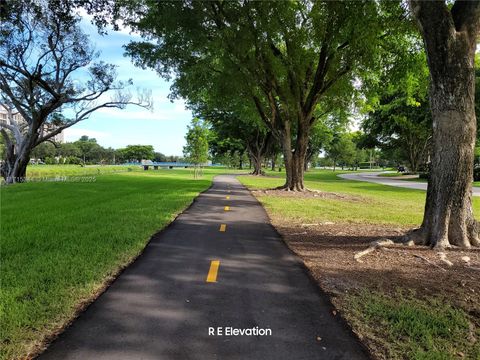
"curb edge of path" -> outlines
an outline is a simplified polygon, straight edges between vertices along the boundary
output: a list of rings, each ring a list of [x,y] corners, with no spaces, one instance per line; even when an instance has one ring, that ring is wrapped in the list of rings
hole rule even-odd
[[[162,228],[156,231],[149,237],[144,246],[135,256],[116,270],[115,273],[108,277],[102,286],[89,298],[79,303],[78,307],[75,311],[72,317],[58,328],[54,330],[52,334],[47,335],[27,356],[32,359],[36,358],[46,351],[49,346],[63,333],[96,301],[107,291],[125,270],[142,257],[146,249],[153,239],[168,229],[177,219],[180,216],[190,209],[201,195],[210,190],[214,184],[215,175],[207,188],[198,193],[186,207],[178,213],[175,216],[171,221]]]
[[[340,325],[351,333],[353,337],[357,340],[366,356],[371,359],[374,359],[373,355],[370,350],[353,329],[349,322],[344,318],[343,313],[338,309],[335,306],[332,302],[329,293],[322,288],[320,284],[315,278],[310,270],[302,259],[288,244],[284,237],[272,223],[272,220],[269,214],[263,205],[247,186],[244,185],[237,179],[254,198],[258,201],[265,213],[268,219],[268,224],[279,237],[284,245],[293,256],[295,262],[307,276],[312,284],[313,284],[316,291],[320,298],[322,298],[330,309],[330,315],[332,315],[332,310],[336,310],[337,314],[333,316]],[[234,177],[237,178],[238,174]]]

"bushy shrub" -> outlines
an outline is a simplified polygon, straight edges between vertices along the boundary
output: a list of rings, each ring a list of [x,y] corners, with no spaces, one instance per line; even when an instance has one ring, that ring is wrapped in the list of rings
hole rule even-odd
[[[57,160],[53,157],[51,157],[47,156],[46,158],[45,156],[45,164],[50,165],[52,165],[57,164]]]
[[[73,164],[77,165],[81,163],[81,159],[77,157],[73,156],[68,156],[65,160],[65,164]]]

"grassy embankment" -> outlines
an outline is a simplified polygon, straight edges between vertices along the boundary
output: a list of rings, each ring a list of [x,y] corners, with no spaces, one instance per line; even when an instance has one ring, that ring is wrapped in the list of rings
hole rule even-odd
[[[187,207],[198,193],[208,188],[214,175],[226,171],[222,169],[205,169],[205,176],[199,180],[194,180],[190,169],[179,170],[136,171],[96,176],[96,182],[35,182],[1,187],[1,260],[0,329],[1,359],[20,358],[36,348],[45,338],[59,329],[73,317],[81,304],[92,299],[113,276],[140,253],[151,236],[172,221],[177,214]],[[48,166],[39,166],[27,169],[30,175],[42,176],[91,176],[110,169],[108,167]]]
[[[456,359],[461,358],[480,359],[480,346],[478,341],[472,346],[471,336],[480,336],[479,318],[473,319],[472,315],[455,305],[453,300],[434,296],[425,296],[409,289],[399,287],[397,294],[379,291],[364,290],[352,291],[342,296],[348,310],[347,318],[357,332],[368,338],[370,343],[375,345],[382,358],[391,359]],[[277,196],[270,193],[263,193],[258,198],[263,204],[272,219],[284,224],[289,221],[300,223],[322,223],[333,222],[341,232],[343,227],[348,228],[382,224],[388,227],[403,227],[418,226],[422,219],[425,196],[426,192],[338,178],[337,173],[327,170],[315,170],[305,174],[306,186],[311,189],[353,196],[362,201],[345,201],[339,198]],[[242,176],[239,180],[251,189],[269,189],[283,184],[284,180],[281,174],[268,173],[277,177],[264,177]],[[474,198],[474,209],[476,214],[480,216],[480,198]],[[324,243],[314,251],[331,251]],[[368,267],[364,268],[359,263],[356,271],[369,272]],[[300,241],[299,236],[295,236],[293,242],[294,249]],[[376,283],[376,275],[372,273],[370,281]],[[336,265],[325,264],[320,266],[336,268]],[[387,275],[392,270],[387,266],[385,270]],[[327,277],[327,273],[320,274],[321,279]],[[372,287],[382,289],[381,283]],[[306,257],[316,258],[311,252]],[[328,261],[334,263],[336,259],[332,257]],[[311,238],[308,245],[313,248]]]

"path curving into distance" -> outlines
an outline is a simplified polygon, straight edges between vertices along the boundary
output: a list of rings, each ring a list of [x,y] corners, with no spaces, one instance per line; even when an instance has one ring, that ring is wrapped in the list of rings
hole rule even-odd
[[[384,172],[367,172],[363,173],[356,173],[342,174],[336,175],[344,179],[360,181],[368,182],[391,186],[413,189],[427,191],[427,183],[402,180],[396,179],[392,179],[387,177],[383,177],[377,176]],[[480,196],[480,187],[473,187],[472,190],[473,196]]]
[[[113,359],[117,360],[132,359],[243,359],[261,360],[322,359],[351,360],[368,358],[362,346],[339,318],[332,315],[332,308],[327,299],[306,273],[299,259],[288,249],[270,223],[262,206],[234,176],[217,176],[211,188],[199,196],[194,203],[167,228],[154,236],[142,255],[118,277],[115,281],[39,358],[43,360],[52,359]],[[209,335],[209,328],[215,332],[217,327],[243,329],[270,329],[271,335],[245,335],[241,336]]]

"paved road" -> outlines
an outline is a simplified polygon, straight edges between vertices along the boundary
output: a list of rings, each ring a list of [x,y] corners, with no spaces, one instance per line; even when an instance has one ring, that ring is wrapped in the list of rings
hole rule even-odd
[[[39,359],[179,359],[183,360],[194,359],[289,359],[368,359],[362,347],[340,320],[332,315],[332,309],[325,297],[306,274],[299,260],[290,252],[269,223],[265,212],[253,196],[232,176],[218,176],[210,190],[197,197],[197,201],[168,228],[154,237],[138,260],[123,272],[107,291],[84,312],[47,350]],[[229,327],[242,329],[256,327],[271,330],[272,336],[209,336],[209,327]]]
[[[337,176],[351,180],[363,181],[368,182],[381,184],[391,186],[407,188],[411,189],[426,190],[427,188],[427,183],[410,181],[403,180],[393,179],[386,177],[377,176],[383,172],[367,172],[365,173],[361,173],[341,174]],[[473,187],[473,196],[480,196],[480,187]]]

